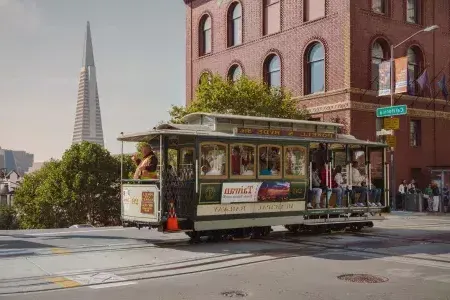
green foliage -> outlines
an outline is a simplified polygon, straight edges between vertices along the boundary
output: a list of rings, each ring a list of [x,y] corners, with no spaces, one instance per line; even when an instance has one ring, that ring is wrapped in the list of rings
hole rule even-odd
[[[1,207],[0,205],[0,230],[10,230],[17,229],[18,227],[18,223],[16,215],[16,211],[11,207],[6,205],[2,205]]]
[[[64,153],[61,161],[52,161],[46,164],[38,171],[25,176],[22,185],[16,190],[14,204],[19,214],[21,228],[44,228],[65,227],[75,224],[88,223],[102,225],[116,224],[120,218],[120,159],[114,157],[105,149],[98,145],[86,142],[82,143],[74,145]]]
[[[242,75],[238,81],[233,83],[217,75],[213,75],[209,80],[202,80],[196,91],[196,98],[188,107],[178,106],[172,106],[170,111],[171,121],[175,123],[180,123],[182,117],[190,113],[197,112],[210,112],[230,114],[296,119],[307,119],[309,116],[305,108],[298,107],[296,100],[292,99],[291,94],[283,88],[269,88],[265,83],[254,81]]]

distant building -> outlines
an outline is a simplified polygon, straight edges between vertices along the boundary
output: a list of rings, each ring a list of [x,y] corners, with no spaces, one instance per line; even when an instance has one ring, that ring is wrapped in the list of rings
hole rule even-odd
[[[0,147],[0,170],[6,173],[13,171],[17,172],[18,176],[23,176],[32,166],[34,162],[34,155],[21,150],[15,150],[1,149]]]
[[[27,173],[32,173],[38,171],[44,164],[44,162],[34,162],[32,166],[28,171]]]
[[[83,60],[83,65],[81,69],[79,81],[78,96],[74,129],[73,134],[73,144],[86,141],[98,144],[104,147],[104,141],[98,91],[97,86],[96,69],[94,61],[93,48],[89,21],[87,27]]]

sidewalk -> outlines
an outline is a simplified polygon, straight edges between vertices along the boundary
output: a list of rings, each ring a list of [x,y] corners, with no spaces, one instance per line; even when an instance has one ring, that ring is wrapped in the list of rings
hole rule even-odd
[[[421,212],[403,211],[394,211],[394,210],[390,213],[385,215],[405,216],[424,216],[439,217],[443,217],[450,218],[450,213],[444,213],[438,212],[440,213],[426,212]]]

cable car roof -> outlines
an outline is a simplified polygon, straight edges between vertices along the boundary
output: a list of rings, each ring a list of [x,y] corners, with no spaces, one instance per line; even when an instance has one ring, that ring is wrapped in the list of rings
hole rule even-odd
[[[377,147],[387,147],[387,145],[382,143],[360,140],[351,135],[337,134],[332,139],[324,138],[307,138],[292,136],[268,136],[254,135],[240,134],[236,132],[230,133],[226,132],[214,131],[211,127],[203,125],[177,124],[162,124],[151,130],[140,132],[120,135],[117,139],[124,142],[140,142],[145,141],[150,142],[161,135],[170,136],[178,135],[181,136],[193,136],[220,139],[247,140],[246,141],[266,139],[274,141],[286,141],[316,143],[341,144],[346,144],[366,146]]]
[[[265,117],[249,116],[240,115],[222,114],[215,113],[195,112],[197,113],[192,113],[185,116],[181,119],[184,122],[190,123],[194,120],[201,118],[203,116],[207,116],[213,118],[217,118],[235,120],[249,121],[264,122],[287,123],[296,124],[319,125],[324,126],[343,127],[344,125],[337,123],[303,120],[290,119],[276,118]]]

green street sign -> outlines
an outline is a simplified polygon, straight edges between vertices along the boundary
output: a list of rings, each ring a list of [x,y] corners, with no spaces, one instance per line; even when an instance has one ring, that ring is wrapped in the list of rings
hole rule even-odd
[[[391,106],[387,107],[377,108],[376,113],[377,117],[389,117],[393,116],[406,115],[407,113],[407,105],[399,105],[397,106]]]

